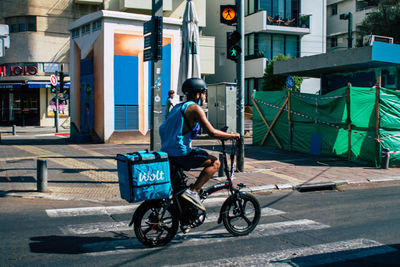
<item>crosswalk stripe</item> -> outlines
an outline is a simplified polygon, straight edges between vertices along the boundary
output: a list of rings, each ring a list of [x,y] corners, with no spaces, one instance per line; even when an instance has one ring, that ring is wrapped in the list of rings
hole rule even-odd
[[[131,204],[133,205],[109,206],[84,207],[74,208],[52,209],[46,209],[45,211],[48,216],[53,218],[60,217],[69,217],[84,216],[101,215],[124,214],[129,213],[133,213],[140,204]],[[205,200],[204,205],[207,207],[213,207],[217,204],[222,204],[227,198],[210,198]],[[283,214],[285,212],[270,208],[264,208],[262,210],[273,215]]]
[[[353,240],[341,241],[316,245],[307,247],[303,247],[272,252],[252,255],[226,258],[222,259],[218,259],[218,266],[313,266],[343,262],[347,260],[354,260],[370,256],[390,253],[398,250],[375,241],[366,239],[355,239]],[[185,267],[194,266],[215,266],[215,261],[206,261],[173,266]]]
[[[279,235],[289,233],[329,228],[330,226],[306,219],[301,220],[273,223],[258,225],[252,233],[246,236],[234,237],[225,230],[221,225],[219,229],[194,232],[190,232],[187,235],[179,234],[170,242],[175,247],[186,246],[190,245],[194,246],[212,243],[226,242],[228,241],[249,239],[253,238]],[[127,239],[125,240],[109,241],[85,244],[81,247],[86,251],[88,251],[87,255],[95,256],[141,252],[145,249],[143,245],[141,245],[137,239]],[[150,250],[158,249],[160,248],[146,248]]]
[[[101,222],[81,224],[69,225],[60,227],[60,230],[65,234],[74,234],[81,235],[98,233],[103,232],[110,232],[127,231],[133,228],[128,226],[129,221],[121,221],[119,222]],[[270,208],[263,208],[261,211],[262,216],[272,216],[282,214],[285,212],[278,210]],[[105,212],[103,208],[98,206],[98,209],[90,210],[85,210],[83,209],[78,211],[74,210],[74,214],[79,213],[87,215],[90,213],[101,212]],[[219,213],[211,213],[207,215],[205,222],[208,223],[217,221],[219,217]],[[115,209],[114,211],[122,212],[126,210],[123,209]],[[108,210],[109,213],[114,210]],[[106,212],[102,214],[107,214]]]
[[[49,217],[73,217],[80,216],[103,215],[120,214],[129,213],[133,213],[134,211],[139,205],[124,205],[120,206],[109,206],[89,207],[75,208],[53,209],[47,209],[46,212]]]

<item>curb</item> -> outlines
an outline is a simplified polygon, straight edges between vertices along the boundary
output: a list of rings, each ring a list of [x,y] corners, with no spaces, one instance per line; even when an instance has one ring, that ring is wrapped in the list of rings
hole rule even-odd
[[[285,190],[289,190],[303,192],[307,192],[327,190],[335,190],[338,186],[347,185],[361,184],[374,183],[385,182],[400,181],[400,177],[388,177],[384,178],[370,178],[362,180],[353,181],[347,180],[340,180],[331,182],[308,184],[301,184],[297,185],[291,184],[275,184],[251,187],[242,189],[243,192],[256,193],[279,191]],[[33,198],[37,198],[59,200],[66,200],[104,202],[110,202],[125,201],[120,198],[105,199],[107,198],[96,198],[82,197],[72,196],[54,195],[47,193],[38,193],[0,193],[0,197],[8,197]],[[209,199],[228,195],[228,192],[217,192],[212,195]]]

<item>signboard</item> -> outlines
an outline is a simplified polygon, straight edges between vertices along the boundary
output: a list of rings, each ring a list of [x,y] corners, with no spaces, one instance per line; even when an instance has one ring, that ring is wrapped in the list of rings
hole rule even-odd
[[[53,86],[57,86],[57,78],[53,73],[50,77],[50,82]]]
[[[286,86],[288,89],[292,89],[294,86],[294,81],[293,77],[289,76],[288,76],[286,80]]]

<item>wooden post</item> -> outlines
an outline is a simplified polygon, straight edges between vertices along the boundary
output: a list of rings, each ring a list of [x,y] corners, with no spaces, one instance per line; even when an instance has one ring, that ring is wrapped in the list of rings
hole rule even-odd
[[[380,142],[377,140],[380,140],[380,136],[379,132],[380,126],[380,114],[379,110],[380,104],[380,92],[381,80],[381,76],[378,76],[378,84],[376,87],[376,97],[375,102],[376,120],[376,148],[378,160],[379,163],[382,164],[381,159],[381,149]]]
[[[267,126],[268,132],[271,128],[266,120],[263,115],[261,111],[256,103],[254,99],[252,99],[253,104],[256,108],[265,125]],[[271,130],[271,134],[277,144],[280,149],[282,149],[282,147],[280,143],[274,133]],[[264,139],[262,143],[259,144],[263,145],[263,144],[265,140]],[[254,131],[253,134],[254,136]]]
[[[291,112],[291,91],[288,91],[288,119],[289,135],[289,151],[292,151],[292,129]]]
[[[346,119],[348,126],[348,159],[350,162],[351,158],[351,154],[352,156],[351,149],[351,132],[352,128],[351,121],[350,104],[350,92],[351,84],[349,83],[346,91],[347,95],[346,97],[347,113],[347,119]]]
[[[281,107],[273,121],[270,126],[270,127],[267,132],[261,144],[263,145],[272,129],[276,122],[282,112],[288,101],[288,99],[286,99]]]

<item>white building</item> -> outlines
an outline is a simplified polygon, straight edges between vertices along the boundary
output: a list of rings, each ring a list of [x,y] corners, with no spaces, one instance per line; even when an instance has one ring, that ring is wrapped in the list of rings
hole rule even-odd
[[[376,5],[370,4],[369,1],[357,0],[327,0],[327,52],[334,51],[340,49],[348,49],[348,25],[349,21],[347,20],[340,19],[340,15],[345,14],[352,13],[352,47],[355,47],[359,38],[363,38],[360,34],[358,27],[364,19],[368,13],[372,12],[376,7]]]
[[[262,77],[268,61],[280,54],[296,57],[309,56],[326,52],[326,0],[245,0],[245,97],[245,104],[249,105],[251,100],[250,96],[253,89],[258,90],[262,88]],[[220,23],[220,5],[229,4],[234,4],[234,1],[215,0],[207,2],[207,28],[203,31],[208,35],[215,35],[215,41],[215,75],[206,76],[207,83],[232,82],[236,81],[236,67],[234,63],[226,58],[226,32],[235,30],[235,26],[228,26]],[[319,79],[305,79],[302,86],[302,92],[314,93],[320,90]]]

